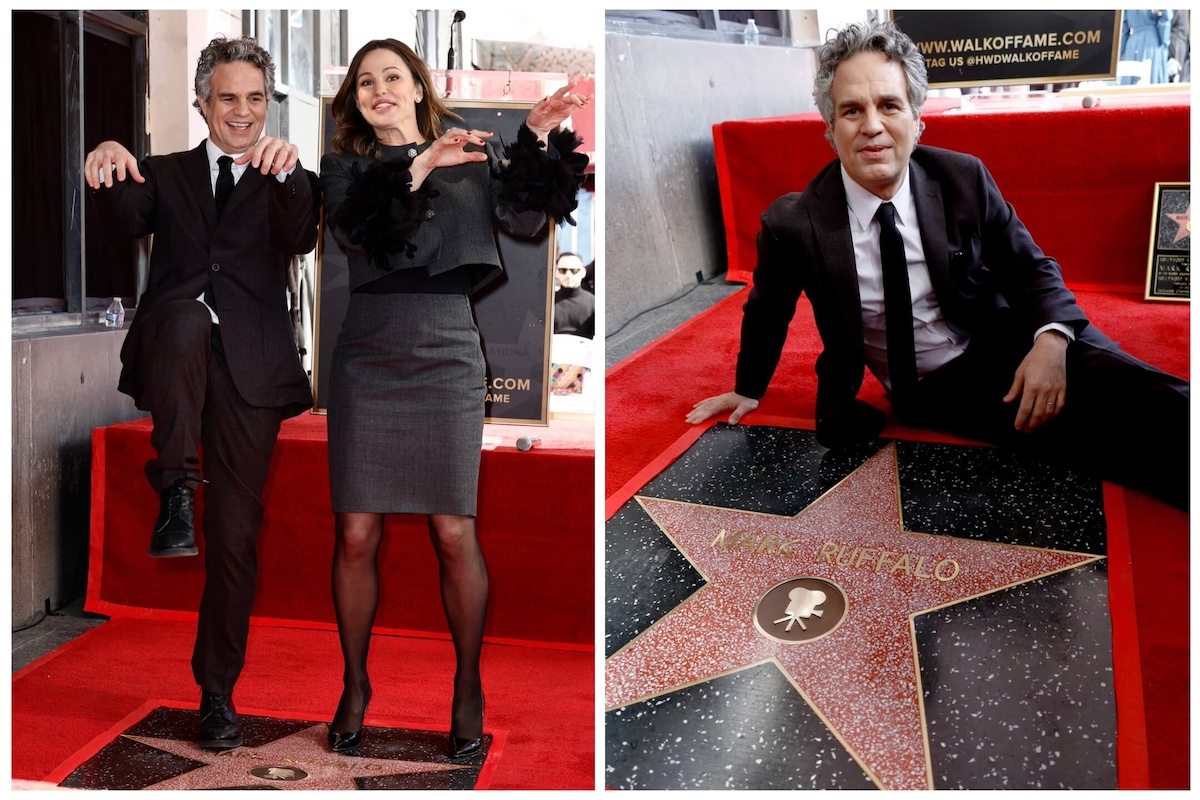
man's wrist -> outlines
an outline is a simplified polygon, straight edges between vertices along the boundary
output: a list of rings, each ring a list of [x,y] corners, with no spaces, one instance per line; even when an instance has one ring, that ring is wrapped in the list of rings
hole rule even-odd
[[[1036,331],[1034,337],[1035,343],[1045,333],[1055,333],[1066,344],[1073,342],[1075,338],[1073,329],[1062,323],[1050,323],[1043,326]]]

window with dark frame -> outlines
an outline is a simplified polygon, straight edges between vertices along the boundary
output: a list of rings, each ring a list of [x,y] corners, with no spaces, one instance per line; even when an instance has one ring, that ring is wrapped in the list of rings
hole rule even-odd
[[[121,141],[137,156],[145,156],[146,36],[147,12],[13,11],[12,16],[12,118],[23,122],[12,126],[13,167],[12,172],[13,212],[12,221],[12,325],[18,329],[76,325],[103,310],[115,295],[131,307],[135,304],[144,249],[139,243],[109,241],[87,212],[82,172],[83,154],[106,138]]]

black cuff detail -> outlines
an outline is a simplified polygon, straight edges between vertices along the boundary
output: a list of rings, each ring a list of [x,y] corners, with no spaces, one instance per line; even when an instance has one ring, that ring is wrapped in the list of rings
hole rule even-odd
[[[522,124],[518,132],[516,141],[505,146],[504,151],[506,161],[500,166],[500,175],[504,185],[499,196],[499,202],[516,212],[535,211],[543,212],[558,223],[565,220],[574,226],[575,221],[570,215],[578,206],[577,192],[588,164],[588,156],[574,151],[583,143],[572,131],[560,128],[548,134],[549,143],[558,154],[557,159],[527,126]]]
[[[424,187],[414,193],[410,188],[412,159],[399,158],[387,161],[376,161],[365,167],[359,162],[350,166],[352,180],[342,203],[328,215],[328,222],[335,238],[344,248],[367,255],[382,269],[390,269],[389,254],[402,253],[412,258],[415,251],[414,238],[421,223],[432,209],[432,199],[437,193]]]

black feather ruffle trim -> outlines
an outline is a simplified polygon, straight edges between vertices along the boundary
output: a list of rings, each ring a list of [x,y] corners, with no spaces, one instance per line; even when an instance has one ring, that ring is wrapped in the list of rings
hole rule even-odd
[[[432,209],[431,201],[437,192],[423,188],[415,192],[410,190],[412,160],[400,158],[387,161],[377,161],[365,166],[358,162],[351,166],[352,180],[342,203],[330,213],[328,222],[335,237],[344,248],[365,254],[382,269],[389,269],[389,254],[402,253],[411,258],[415,251],[413,240],[420,224]]]
[[[549,133],[548,139],[558,154],[558,158],[553,158],[544,145],[526,125],[521,125],[515,142],[505,145],[505,163],[499,168],[504,185],[499,197],[500,202],[519,212],[531,210],[544,212],[558,223],[564,220],[573,225],[575,221],[569,214],[578,207],[577,192],[590,159],[585,154],[574,151],[583,143],[573,131],[561,128]]]

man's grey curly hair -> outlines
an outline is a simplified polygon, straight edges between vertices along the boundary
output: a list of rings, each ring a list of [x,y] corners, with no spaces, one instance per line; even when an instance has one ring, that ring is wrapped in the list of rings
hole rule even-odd
[[[234,39],[228,39],[222,35],[215,38],[203,49],[198,59],[194,81],[195,94],[207,103],[211,100],[211,79],[218,64],[242,61],[253,65],[263,71],[266,95],[269,100],[273,96],[275,84],[275,65],[271,56],[253,37],[245,36]],[[193,104],[204,118],[204,112],[197,98]]]
[[[828,126],[833,124],[835,111],[832,90],[835,71],[841,63],[858,54],[868,52],[879,52],[901,65],[906,77],[909,101],[915,119],[921,114],[929,89],[925,60],[911,39],[891,21],[870,21],[863,23],[853,23],[838,31],[834,37],[821,45],[817,52],[818,64],[814,82],[813,96],[817,107]]]

